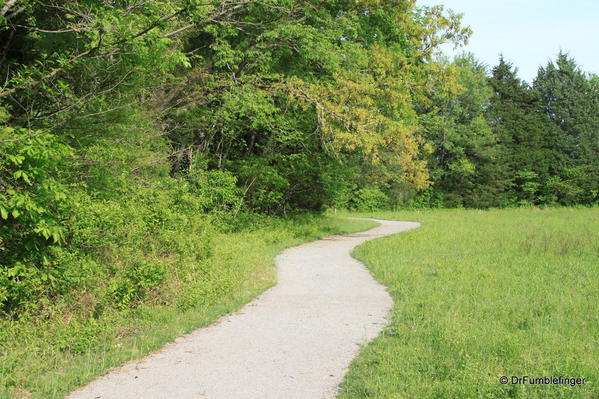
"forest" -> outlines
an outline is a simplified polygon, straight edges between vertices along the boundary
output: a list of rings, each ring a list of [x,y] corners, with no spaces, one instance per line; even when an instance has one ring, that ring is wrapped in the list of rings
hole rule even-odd
[[[76,302],[75,311],[83,321],[100,317],[105,311],[132,309],[149,300],[170,301],[164,292],[178,264],[203,262],[213,256],[216,234],[238,232],[329,209],[371,210],[415,208],[497,208],[527,206],[590,206],[599,202],[599,76],[584,72],[565,51],[540,68],[532,84],[519,79],[517,67],[501,56],[496,66],[485,66],[469,53],[449,59],[441,54],[442,44],[463,45],[473,32],[461,23],[461,16],[441,6],[421,7],[413,0],[2,0],[0,8],[0,317],[7,323],[54,318],[57,303]]]

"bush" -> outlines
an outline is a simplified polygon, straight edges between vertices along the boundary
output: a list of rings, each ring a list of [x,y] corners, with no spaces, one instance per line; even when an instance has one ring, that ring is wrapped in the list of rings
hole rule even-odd
[[[368,211],[372,211],[384,209],[389,206],[389,197],[379,189],[375,188],[363,188],[356,191],[353,197],[350,201],[350,209],[367,212]]]
[[[65,233],[62,223],[70,203],[65,185],[57,178],[63,166],[65,158],[72,155],[72,149],[60,141],[56,136],[26,129],[13,129],[2,124],[7,115],[0,115],[0,140],[6,138],[13,140],[2,144],[0,155],[0,314],[8,312],[23,306],[32,305],[36,297],[41,294],[52,295],[56,294],[64,288],[65,278],[61,266],[54,261],[53,252],[65,243]]]
[[[165,265],[158,262],[136,261],[128,264],[121,277],[115,280],[115,286],[110,294],[110,300],[114,302],[118,308],[127,308],[137,304],[146,299],[147,295],[158,288],[164,281],[166,274],[166,269]]]
[[[194,169],[188,173],[186,177],[190,184],[190,194],[197,196],[200,205],[203,212],[221,213],[222,214],[232,210],[237,210],[241,205],[241,191],[237,186],[237,178],[231,172],[223,170],[212,170],[208,171],[200,169]]]

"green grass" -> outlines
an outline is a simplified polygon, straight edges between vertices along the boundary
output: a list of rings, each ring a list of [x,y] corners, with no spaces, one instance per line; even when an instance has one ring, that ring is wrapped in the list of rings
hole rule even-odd
[[[421,229],[365,243],[355,251],[355,256],[366,264],[378,280],[387,287],[395,302],[390,326],[354,361],[341,389],[339,399],[362,398],[398,399],[439,398],[599,398],[599,208],[587,209],[527,209],[482,211],[442,210],[368,214],[379,218],[423,222]],[[500,385],[500,376],[560,377],[586,377],[586,384],[580,386]]]
[[[99,317],[82,317],[81,313],[66,306],[58,307],[53,315],[44,320],[18,322],[0,321],[0,399],[29,398],[62,398],[70,391],[91,381],[114,367],[143,356],[158,349],[176,337],[213,322],[222,315],[237,309],[275,283],[274,257],[284,248],[332,234],[365,230],[375,225],[371,222],[331,218],[304,217],[298,218],[267,220],[268,226],[240,233],[222,234],[213,237],[213,253],[206,261],[202,261],[193,272],[183,276],[171,275],[163,289],[169,300],[158,298],[155,304],[147,303],[132,310],[122,311],[115,309],[105,312]],[[80,307],[86,300],[79,298],[76,303]]]

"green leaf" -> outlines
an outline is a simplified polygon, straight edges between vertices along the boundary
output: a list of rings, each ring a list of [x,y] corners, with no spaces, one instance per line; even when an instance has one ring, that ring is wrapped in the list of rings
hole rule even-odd
[[[53,231],[51,235],[52,238],[54,243],[59,243],[61,240],[61,235],[59,231]]]

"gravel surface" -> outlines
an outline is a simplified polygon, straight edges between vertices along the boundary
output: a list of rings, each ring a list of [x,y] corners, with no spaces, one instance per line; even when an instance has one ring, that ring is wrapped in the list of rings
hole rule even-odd
[[[338,387],[352,359],[358,354],[360,347],[377,336],[387,323],[386,317],[393,303],[385,288],[376,282],[364,266],[350,256],[351,250],[365,241],[419,227],[418,223],[378,221],[380,226],[363,233],[334,236],[286,250],[277,257],[278,284],[235,313],[222,318],[212,326],[199,329],[168,344],[159,352],[112,372],[70,395],[69,399],[186,399],[197,398],[230,399],[315,399],[334,398]]]

